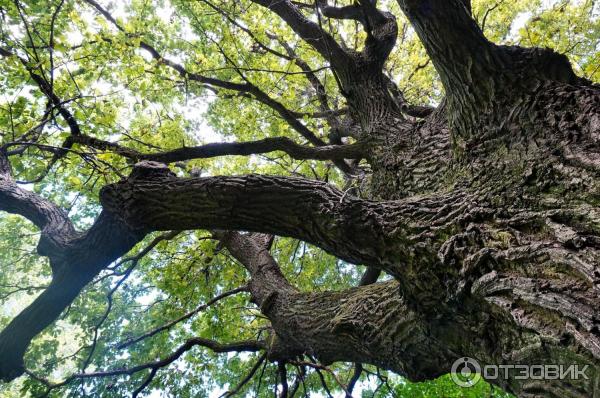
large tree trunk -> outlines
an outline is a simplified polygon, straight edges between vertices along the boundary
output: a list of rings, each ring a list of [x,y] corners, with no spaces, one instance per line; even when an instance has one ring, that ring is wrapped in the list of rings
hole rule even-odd
[[[390,210],[390,220],[408,219],[412,220],[378,232],[388,248],[372,266],[385,268],[398,282],[365,287],[350,292],[317,295],[279,294],[267,313],[286,345],[318,355],[325,361],[367,361],[398,372],[414,380],[427,379],[448,372],[453,360],[466,355],[482,364],[535,364],[588,366],[585,378],[558,380],[519,380],[515,375],[490,381],[520,396],[587,396],[599,394],[600,331],[598,327],[600,298],[600,97],[599,87],[576,77],[565,57],[548,50],[497,46],[486,40],[459,1],[406,1],[399,2],[418,32],[443,81],[448,100],[422,124],[407,123],[397,113],[381,75],[363,66],[341,82],[349,91],[348,101],[369,147],[368,158],[373,171],[370,200],[401,200],[412,209]],[[397,252],[394,245],[410,249]]]
[[[548,50],[496,46],[485,39],[469,15],[464,2],[457,0],[399,0],[400,5],[421,37],[448,93],[441,107],[418,124],[408,120],[380,70],[396,35],[394,20],[384,13],[369,15],[375,25],[366,51],[352,59],[334,53],[339,78],[373,173],[368,194],[361,198],[335,190],[326,184],[291,178],[254,176],[181,179],[151,161],[139,164],[129,178],[104,188],[101,197],[105,213],[92,231],[44,249],[60,276],[79,266],[80,258],[66,260],[65,253],[73,257],[72,247],[89,250],[86,270],[58,299],[41,297],[0,334],[1,375],[9,380],[22,372],[22,355],[31,338],[52,321],[94,275],[149,231],[203,228],[253,231],[294,237],[314,244],[343,259],[383,270],[395,279],[341,292],[299,293],[285,279],[264,247],[239,242],[240,235],[225,235],[223,239],[252,275],[251,296],[274,326],[269,351],[271,360],[286,360],[307,352],[325,362],[348,361],[374,364],[416,380],[430,379],[448,372],[455,359],[471,356],[482,365],[524,364],[587,365],[586,378],[546,381],[518,379],[515,375],[490,381],[520,396],[586,397],[600,395],[600,88],[575,76],[565,58]],[[315,37],[307,20],[289,24],[326,57],[333,55]],[[259,1],[287,20],[295,21],[288,2]],[[107,235],[95,234],[109,220],[113,239],[122,238],[120,245],[109,244]],[[41,314],[43,319],[30,329],[31,317]],[[38,214],[26,207],[15,212]]]

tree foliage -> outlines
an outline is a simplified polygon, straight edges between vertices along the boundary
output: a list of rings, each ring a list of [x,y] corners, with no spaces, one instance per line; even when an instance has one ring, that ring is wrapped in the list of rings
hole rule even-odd
[[[270,10],[251,1],[171,0],[92,1],[88,0],[0,0],[0,145],[8,153],[14,179],[25,188],[65,209],[77,229],[86,231],[100,214],[99,190],[127,176],[140,156],[217,142],[243,142],[287,138],[299,148],[357,144],[355,138],[335,136],[348,105],[338,77],[326,59]],[[221,343],[264,340],[270,324],[243,288],[250,276],[212,231],[196,230],[151,233],[125,255],[102,270],[55,322],[34,339],[25,356],[26,374],[13,383],[0,385],[2,396],[91,396],[114,397],[158,391],[167,396],[187,397],[214,396],[217,392],[266,397],[286,388],[307,396],[343,395],[356,371],[353,363],[322,364],[309,356],[286,363],[265,361],[263,351],[216,353],[200,341],[171,363],[110,376],[91,374],[132,368],[167,358],[195,337]],[[595,1],[473,0],[472,15],[489,39],[499,44],[548,47],[568,56],[577,74],[593,81],[600,80],[600,4]],[[359,178],[348,178],[339,158],[322,161],[295,152],[298,148],[281,145],[276,150],[245,156],[208,157],[171,161],[171,171],[181,177],[259,174],[293,176],[328,182],[344,192],[368,197],[370,166],[366,161],[351,165]],[[53,277],[48,259],[36,253],[40,230],[17,214],[1,213],[0,218],[0,330],[45,289]],[[398,40],[384,66],[384,74],[401,89],[408,104],[427,108],[439,106],[444,96],[444,88],[418,36],[394,0],[378,4],[397,17]],[[316,292],[346,289],[359,284],[363,269],[340,259],[311,244],[293,238],[275,237],[269,250],[284,274],[299,291]],[[509,396],[484,382],[471,389],[458,389],[447,376],[418,384],[371,365],[364,365],[356,389],[365,397],[443,397]],[[315,10],[314,1],[299,2],[301,11],[328,31],[335,40],[360,51],[368,37],[358,21],[328,18]],[[227,296],[205,306],[219,295]]]

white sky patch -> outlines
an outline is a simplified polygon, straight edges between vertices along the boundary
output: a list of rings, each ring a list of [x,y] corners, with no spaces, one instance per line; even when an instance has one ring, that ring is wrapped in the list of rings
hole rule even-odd
[[[204,143],[226,141],[225,137],[213,129],[207,122],[204,116],[212,99],[213,98],[196,98],[188,100],[186,104],[175,105],[174,109],[184,115],[186,120],[195,122],[196,128],[188,133],[199,143]]]
[[[69,45],[74,46],[81,45],[83,41],[84,37],[82,33],[78,30],[70,30],[65,35],[69,43]]]
[[[103,80],[98,80],[93,83],[92,82],[91,88],[94,92],[95,95],[106,95],[113,91],[115,89],[113,85],[110,83]]]
[[[107,8],[108,10],[115,19],[121,19],[126,20],[127,14],[126,8],[129,6],[130,2],[128,1],[122,1],[118,0],[120,1],[111,1],[108,6]]]
[[[531,12],[522,12],[517,15],[513,21],[510,30],[508,37],[513,40],[517,40],[519,37],[519,33],[520,29],[524,27],[529,20],[531,16]]]
[[[24,30],[22,29],[20,25],[9,25],[8,24],[7,29],[12,37],[13,38],[17,40],[20,40],[24,38],[25,34]]]
[[[163,22],[168,23],[170,22],[174,12],[174,10],[170,3],[166,3],[164,6],[156,8],[156,13],[157,15]]]

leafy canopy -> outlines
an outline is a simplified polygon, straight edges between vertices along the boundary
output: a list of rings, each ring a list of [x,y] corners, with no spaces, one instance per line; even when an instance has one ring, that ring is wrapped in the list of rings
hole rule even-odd
[[[326,89],[332,109],[344,108],[344,100],[326,62],[271,12],[248,1],[194,0],[156,0],[102,1],[103,5],[115,18],[122,30],[83,0],[0,0],[0,47],[14,54],[0,58],[0,143],[31,142],[20,155],[11,157],[14,175],[25,186],[64,207],[79,228],[87,228],[99,213],[98,189],[126,175],[131,165],[120,155],[75,144],[55,163],[52,159],[70,133],[70,127],[31,78],[31,70],[43,76],[86,134],[147,153],[218,141],[245,141],[284,136],[304,145],[307,141],[269,106],[233,90],[189,80],[139,46],[147,41],[162,55],[194,73],[239,84],[249,82],[294,112],[304,113],[301,122],[326,142],[330,127],[327,120],[310,116],[320,110],[316,92],[298,63],[285,58],[286,46],[307,63]],[[121,349],[119,344],[182,316],[218,295],[246,284],[247,274],[205,230],[167,236],[154,234],[138,245],[131,254],[102,273],[45,334],[36,339],[25,360],[30,373],[11,385],[0,385],[1,396],[43,395],[47,388],[35,375],[57,383],[74,373],[124,368],[164,357],[193,335],[225,342],[258,337],[268,324],[244,293],[234,294],[161,332]],[[568,55],[578,74],[596,81],[600,78],[599,6],[597,1],[474,0],[473,14],[489,39],[499,43],[552,48]],[[39,294],[51,278],[48,263],[35,252],[39,231],[19,216],[0,214],[0,329]],[[217,355],[206,349],[195,348],[158,373],[144,392],[160,391],[165,396],[190,397],[211,396],[235,387],[254,367],[260,354]],[[392,0],[382,5],[398,17],[399,39],[384,69],[412,104],[436,105],[443,95],[441,84],[419,40]],[[298,289],[309,291],[340,289],[357,285],[361,271],[307,244],[286,238],[276,238],[271,252]],[[328,162],[294,160],[279,152],[266,155],[227,157],[180,162],[172,169],[180,175],[217,175],[257,173],[305,176],[343,186],[341,173]],[[363,396],[448,397],[505,396],[483,382],[470,389],[458,389],[447,376],[427,383],[413,383],[367,365],[359,383]],[[148,375],[145,371],[116,377],[81,379],[51,391],[49,396],[124,396],[139,387]],[[289,381],[300,380],[300,394],[327,396],[324,382],[334,396],[342,393],[338,380],[347,381],[352,373],[352,364],[335,364],[331,372],[307,369],[303,377],[299,367],[287,365]],[[277,364],[266,363],[240,393],[269,397],[281,380]],[[365,33],[350,21],[323,21],[335,38],[359,49]],[[143,257],[134,257],[159,236],[159,243]]]

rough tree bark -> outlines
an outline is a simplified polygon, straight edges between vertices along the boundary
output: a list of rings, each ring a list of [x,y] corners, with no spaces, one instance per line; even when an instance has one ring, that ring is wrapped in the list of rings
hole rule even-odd
[[[583,397],[600,395],[600,87],[575,76],[566,58],[550,50],[499,46],[488,41],[470,16],[469,2],[454,0],[397,0],[427,49],[444,86],[447,97],[435,111],[422,111],[420,120],[411,119],[409,106],[391,88],[381,69],[395,42],[397,31],[394,15],[377,10],[375,2],[365,1],[340,9],[318,1],[322,17],[356,19],[366,28],[367,38],[363,52],[346,50],[289,1],[254,0],[275,13],[331,63],[348,103],[353,135],[361,145],[339,152],[328,146],[315,157],[339,160],[360,150],[373,169],[368,197],[359,198],[322,183],[293,178],[257,176],[178,179],[163,164],[147,161],[138,164],[129,177],[102,190],[103,213],[87,233],[77,233],[60,209],[16,187],[5,161],[0,181],[0,209],[26,216],[42,230],[39,253],[49,257],[55,274],[52,286],[0,333],[0,377],[9,381],[23,372],[22,357],[31,339],[53,321],[95,275],[151,231],[201,228],[248,231],[294,237],[314,244],[345,260],[393,275],[393,281],[362,286],[341,292],[299,293],[280,272],[260,234],[219,233],[231,253],[243,263],[251,275],[251,297],[272,322],[274,333],[267,349],[271,360],[285,360],[307,352],[324,362],[345,361],[375,364],[415,380],[427,380],[448,372],[454,360],[467,355],[484,364],[556,364],[588,366],[587,379],[546,381],[501,379],[491,381],[520,396]],[[169,161],[167,157],[134,154],[112,149],[126,157]],[[206,148],[180,156],[207,157]],[[89,146],[106,144],[86,140]],[[317,152],[300,152],[309,158]]]

